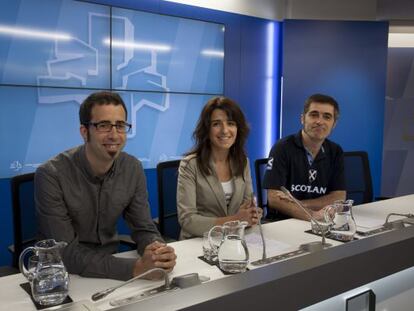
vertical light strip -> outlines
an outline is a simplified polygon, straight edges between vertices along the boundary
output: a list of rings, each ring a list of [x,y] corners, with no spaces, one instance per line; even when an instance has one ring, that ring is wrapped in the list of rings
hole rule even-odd
[[[273,22],[269,22],[267,29],[266,68],[266,93],[264,114],[265,126],[265,138],[264,145],[265,155],[268,155],[272,145],[274,142],[273,118],[274,114],[273,108],[275,103],[274,102],[274,61],[275,59],[274,52],[275,39],[274,41],[275,26]]]
[[[283,117],[282,119],[283,113],[283,85],[284,79],[283,81],[283,76],[281,76],[280,83],[280,107],[279,124],[279,138],[280,140],[283,136],[282,132],[283,124]]]

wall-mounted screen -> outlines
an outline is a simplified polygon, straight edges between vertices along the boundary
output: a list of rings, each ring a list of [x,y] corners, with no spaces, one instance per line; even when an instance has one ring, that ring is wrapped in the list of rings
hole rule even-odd
[[[215,94],[223,92],[224,33],[224,26],[219,24],[123,9],[113,8],[112,13],[112,66],[113,88],[120,89],[159,91],[163,92],[206,93]]]
[[[172,94],[137,92],[122,92],[121,94],[128,108],[128,119],[132,126],[131,133],[128,134],[128,140],[125,151],[136,156],[142,161],[144,168],[152,168],[156,166],[158,162],[178,159],[193,146],[191,137],[197,121],[205,102],[212,96],[208,95],[186,94]]]
[[[220,24],[124,9],[70,0],[5,0],[0,3],[0,103],[2,110],[0,119],[0,178],[32,171],[43,162],[61,152],[82,143],[79,131],[78,109],[85,97],[96,90],[114,90],[120,92],[128,109],[128,121],[133,125],[124,150],[142,160],[144,168],[154,168],[158,162],[178,158],[192,147],[191,136],[201,109],[207,100],[214,95],[223,93],[224,51],[224,26]]]
[[[110,10],[108,6],[95,5],[69,0],[44,0],[40,1],[24,0],[5,0],[0,3],[0,83],[7,84],[87,88],[110,88],[110,56],[109,46],[104,44],[104,39],[109,37],[110,31]]]
[[[2,145],[0,149],[0,177],[7,177],[32,171],[43,162],[60,152],[82,143],[79,128],[78,110],[80,104],[92,91],[88,90],[26,87],[0,86],[0,98],[8,98],[2,102],[2,113],[0,117],[0,141]],[[144,168],[154,168],[158,162],[176,159],[180,158],[192,146],[191,135],[203,106],[210,97],[209,95],[183,94],[169,94],[124,91],[120,93],[127,106],[128,112],[128,122],[132,123],[132,130],[129,134],[125,151],[135,156],[141,160]],[[59,93],[64,94],[66,101],[43,103],[39,102],[39,96],[43,93],[54,93],[59,98]],[[132,102],[138,102],[138,105],[131,105]]]

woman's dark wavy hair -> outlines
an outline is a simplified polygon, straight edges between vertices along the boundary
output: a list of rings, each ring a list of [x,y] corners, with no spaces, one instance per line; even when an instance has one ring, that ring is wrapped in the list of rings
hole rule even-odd
[[[207,102],[202,111],[198,120],[197,125],[193,133],[193,139],[196,143],[191,150],[186,155],[194,154],[197,155],[197,164],[203,174],[207,176],[212,174],[211,167],[209,166],[209,162],[211,155],[211,143],[209,137],[212,112],[216,109],[220,109],[227,113],[228,120],[235,121],[237,126],[237,134],[235,142],[231,147],[229,153],[229,159],[232,164],[233,171],[232,172],[233,176],[243,176],[244,168],[247,162],[247,156],[244,148],[249,132],[249,128],[244,115],[239,106],[232,100],[226,97],[214,97]]]

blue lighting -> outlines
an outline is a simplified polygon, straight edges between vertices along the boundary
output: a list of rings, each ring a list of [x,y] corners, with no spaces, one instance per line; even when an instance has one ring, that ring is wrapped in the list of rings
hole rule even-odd
[[[274,116],[275,94],[275,72],[274,68],[275,62],[275,26],[274,22],[269,22],[267,29],[267,39],[266,64],[267,68],[266,73],[266,92],[264,116],[265,124],[265,140],[264,142],[265,154],[268,154],[274,141]]]

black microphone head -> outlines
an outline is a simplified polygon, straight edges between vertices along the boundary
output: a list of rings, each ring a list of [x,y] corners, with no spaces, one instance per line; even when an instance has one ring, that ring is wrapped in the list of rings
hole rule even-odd
[[[98,292],[92,295],[91,299],[94,301],[100,300],[101,299],[105,297],[109,294],[113,292],[113,290],[112,289],[108,289],[100,292]]]

